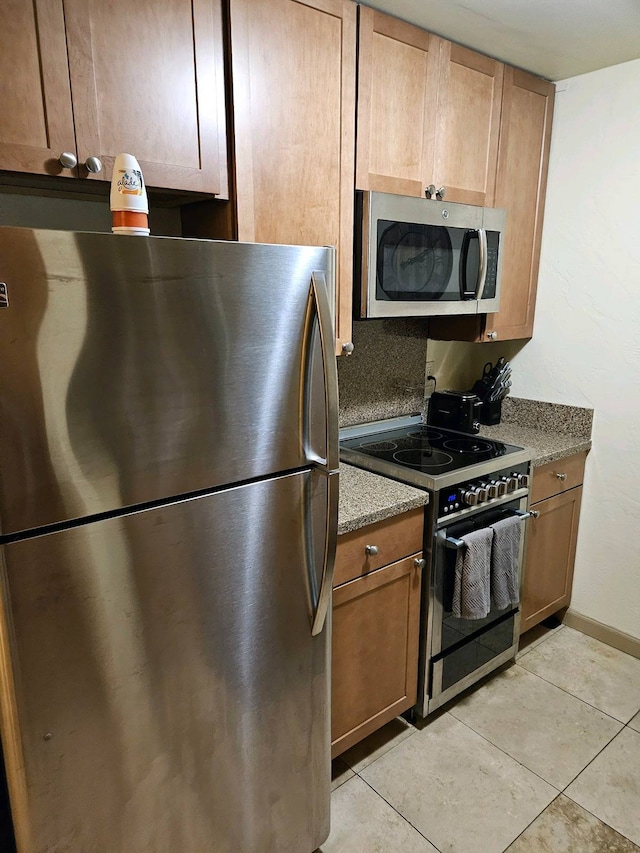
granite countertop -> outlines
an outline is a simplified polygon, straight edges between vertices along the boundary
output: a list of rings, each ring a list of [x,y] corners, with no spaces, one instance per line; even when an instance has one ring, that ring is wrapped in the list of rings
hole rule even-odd
[[[591,449],[593,409],[509,397],[504,401],[502,422],[495,426],[481,426],[480,435],[526,448],[531,451],[533,468]],[[340,470],[339,535],[428,503],[428,492],[355,467],[341,463]]]
[[[588,408],[572,406],[509,397],[504,400],[502,422],[495,426],[481,426],[480,434],[503,442],[525,447],[532,452],[532,464],[534,468],[575,454],[591,448],[591,439],[593,410]]]
[[[574,436],[555,433],[511,423],[502,423],[495,426],[481,426],[480,435],[510,444],[524,447],[532,453],[532,468],[573,455],[591,448],[591,440]]]
[[[429,497],[428,492],[364,470],[340,463],[340,488],[338,522],[338,534],[347,533],[367,525],[424,505],[428,503]]]

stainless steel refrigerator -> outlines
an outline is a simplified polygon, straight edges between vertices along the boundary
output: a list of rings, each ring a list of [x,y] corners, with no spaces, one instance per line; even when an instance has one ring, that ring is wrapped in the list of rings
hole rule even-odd
[[[2,739],[19,853],[311,853],[328,835],[330,759],[327,614],[337,527],[337,383],[329,298],[335,257],[332,249],[0,228],[0,543],[2,583],[0,678]]]

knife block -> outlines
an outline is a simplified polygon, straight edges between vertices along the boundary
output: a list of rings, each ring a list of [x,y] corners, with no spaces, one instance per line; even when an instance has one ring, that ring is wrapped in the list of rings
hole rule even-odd
[[[496,425],[500,423],[501,419],[502,400],[497,400],[493,401],[485,400],[482,404],[479,417],[480,423],[486,425]]]

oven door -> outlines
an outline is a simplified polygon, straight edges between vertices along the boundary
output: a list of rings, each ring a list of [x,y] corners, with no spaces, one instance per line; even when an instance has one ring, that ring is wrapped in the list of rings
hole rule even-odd
[[[473,530],[486,527],[512,513],[525,514],[527,498],[523,497],[479,512],[449,525],[445,523],[437,529],[433,551],[434,557],[432,577],[432,622],[430,660],[430,688],[429,711],[433,710],[515,655],[519,632],[520,614],[518,606],[500,610],[492,603],[490,613],[482,619],[476,620],[457,618],[452,614],[452,604],[457,550],[453,542]],[[523,527],[518,558],[520,585],[522,577],[525,532]]]

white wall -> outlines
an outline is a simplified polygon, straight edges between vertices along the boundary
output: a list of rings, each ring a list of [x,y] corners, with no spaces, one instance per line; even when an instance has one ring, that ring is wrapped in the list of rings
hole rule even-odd
[[[534,338],[514,359],[513,396],[594,407],[593,449],[588,457],[571,609],[640,639],[640,61],[634,61],[564,81],[559,87],[554,117]]]

